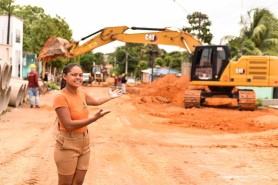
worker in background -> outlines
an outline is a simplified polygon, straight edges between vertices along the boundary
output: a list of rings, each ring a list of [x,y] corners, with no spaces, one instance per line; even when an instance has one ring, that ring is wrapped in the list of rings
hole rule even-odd
[[[126,94],[126,82],[127,82],[125,73],[123,73],[121,79],[122,90],[122,94]]]
[[[121,89],[121,76],[120,74],[117,78],[117,88],[120,89]]]
[[[49,78],[48,79],[49,75],[48,71],[46,71],[44,76],[43,81],[48,82]]]
[[[38,78],[38,73],[36,71],[36,66],[35,64],[31,64],[29,67],[31,71],[28,74],[28,91],[30,102],[30,108],[33,108],[34,106],[34,104],[36,108],[40,108],[39,105],[39,94],[38,87],[39,89]],[[33,99],[35,97],[35,105],[33,100]]]
[[[86,173],[89,167],[90,155],[90,140],[88,126],[109,113],[111,111],[99,109],[99,110],[92,113],[88,106],[92,105],[95,106],[100,105],[120,96],[120,92],[117,88],[114,92],[110,87],[108,94],[100,97],[95,97],[93,93],[87,91],[82,88],[83,72],[80,65],[73,63],[69,63],[63,70],[63,76],[61,90],[54,99],[53,106],[56,112],[58,119],[59,132],[56,137],[56,141],[54,149],[54,159],[56,163],[58,174],[58,185],[70,184],[72,185],[83,184]]]
[[[115,73],[113,73],[112,76],[114,79],[114,86],[117,87],[117,75],[116,77]]]

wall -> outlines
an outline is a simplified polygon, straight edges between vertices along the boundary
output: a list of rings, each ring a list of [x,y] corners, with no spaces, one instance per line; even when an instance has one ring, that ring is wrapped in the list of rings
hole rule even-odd
[[[15,77],[21,77],[22,79],[22,72],[21,74],[22,69],[22,65],[23,45],[23,20],[20,19],[14,16],[10,16],[10,25],[9,44],[8,41],[8,16],[6,15],[0,15],[0,44],[4,45],[8,45],[11,46],[11,52],[10,61],[12,65],[12,76]],[[1,51],[1,53],[2,53],[6,51]]]
[[[183,62],[181,66],[181,75],[184,76],[192,74],[191,73],[191,63],[187,62]]]
[[[12,45],[0,44],[0,62],[8,62],[6,63],[10,64],[12,63],[11,58],[12,60],[11,55],[11,49],[12,51],[11,46]]]
[[[26,54],[23,54],[22,72],[22,77],[23,79],[27,79],[28,72],[30,72],[29,66],[32,64],[36,64],[35,63],[37,56],[36,54],[30,54],[24,53]]]

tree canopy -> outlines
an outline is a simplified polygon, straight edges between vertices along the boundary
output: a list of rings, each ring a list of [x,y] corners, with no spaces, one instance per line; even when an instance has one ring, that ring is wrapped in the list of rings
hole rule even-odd
[[[49,15],[45,14],[44,9],[40,7],[27,5],[28,6],[24,6],[14,5],[14,0],[1,0],[0,5],[1,8],[0,11],[1,14],[9,14],[14,15],[24,20],[23,25],[23,50],[31,52],[38,54],[41,50],[47,40],[52,36],[61,37],[70,41],[72,36],[72,31],[69,26],[67,22],[62,18],[56,14],[56,17],[52,17]]]
[[[211,26],[211,22],[206,14],[204,14],[200,12],[193,12],[193,13],[188,15],[187,18],[190,25],[190,27],[185,27],[182,29],[186,32],[190,33],[195,36],[204,43],[206,43],[210,44],[213,37],[213,36],[210,32],[210,31],[209,27]]]
[[[240,37],[232,37],[229,41],[229,45],[231,49],[232,56],[235,57],[241,55],[269,55],[278,56],[278,20],[269,10],[256,8],[248,11],[248,16],[246,19],[242,18],[241,21],[242,26],[241,31]]]

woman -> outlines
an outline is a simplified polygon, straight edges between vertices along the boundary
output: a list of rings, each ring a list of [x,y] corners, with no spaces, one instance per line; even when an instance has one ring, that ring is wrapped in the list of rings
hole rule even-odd
[[[88,168],[90,157],[90,148],[88,130],[87,126],[110,112],[101,110],[96,113],[91,117],[89,117],[89,113],[87,105],[99,105],[119,96],[120,92],[117,90],[113,91],[110,89],[107,96],[99,97],[94,97],[82,90],[81,88],[83,80],[83,73],[81,67],[77,64],[68,64],[63,71],[63,76],[60,93],[55,98],[53,104],[55,110],[58,117],[59,133],[56,137],[56,146],[54,150],[54,157],[58,172],[58,185],[69,184],[82,184],[84,180]]]

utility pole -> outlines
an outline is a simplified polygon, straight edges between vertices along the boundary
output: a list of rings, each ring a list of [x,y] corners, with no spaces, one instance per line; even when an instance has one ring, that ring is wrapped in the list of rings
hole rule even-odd
[[[11,2],[9,3],[8,12],[8,18],[7,33],[7,45],[11,44],[10,43],[10,26],[11,12]]]
[[[125,61],[126,59],[125,68],[125,74],[128,74],[128,54],[129,53],[125,52],[126,56]]]
[[[152,45],[152,47],[150,51],[149,52],[150,56],[150,60],[151,74],[151,82],[153,82],[153,75],[154,77],[153,72],[153,67],[155,55],[159,52],[156,50],[154,50],[154,45]]]

